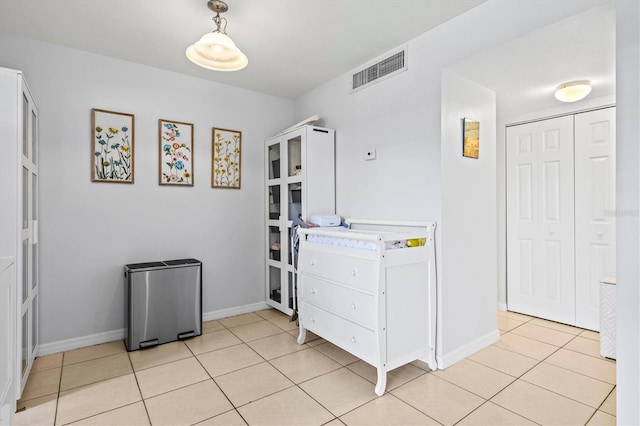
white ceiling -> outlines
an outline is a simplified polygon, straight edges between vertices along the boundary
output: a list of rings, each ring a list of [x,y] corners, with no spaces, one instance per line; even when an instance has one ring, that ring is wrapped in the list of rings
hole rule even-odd
[[[499,115],[514,116],[528,112],[558,107],[561,103],[553,97],[556,87],[562,83],[579,80],[591,80],[593,89],[588,99],[604,96],[615,95],[615,1],[608,1],[601,6],[593,8],[528,34],[524,36],[457,62],[449,67],[458,73],[494,90],[497,94],[497,103]]]
[[[482,0],[227,0],[229,11],[223,15],[228,19],[227,32],[250,60],[248,67],[241,71],[229,73],[210,71],[199,67],[186,60],[185,48],[215,27],[205,0],[0,0],[0,31],[24,36],[273,95],[294,98],[336,77],[353,70],[388,51],[479,4]],[[499,111],[514,115],[521,111],[551,108],[558,105],[551,93],[559,83],[586,78],[594,82],[591,97],[615,94],[615,1],[610,1],[602,6],[567,19],[451,65],[452,69],[496,91]]]
[[[484,0],[226,0],[230,10],[222,15],[228,22],[226,32],[249,58],[249,65],[244,70],[229,73],[206,70],[191,63],[185,56],[185,49],[204,34],[216,28],[212,20],[214,13],[208,9],[206,0],[0,0],[0,31],[11,33],[169,70],[273,95],[294,98],[332,79],[353,69],[475,6]]]

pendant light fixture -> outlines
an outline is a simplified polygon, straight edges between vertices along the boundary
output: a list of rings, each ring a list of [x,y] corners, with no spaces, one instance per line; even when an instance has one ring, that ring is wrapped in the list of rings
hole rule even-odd
[[[555,93],[555,97],[560,101],[565,102],[575,102],[580,100],[586,97],[590,93],[592,88],[590,81],[586,80],[582,80],[580,81],[575,81],[562,84],[558,87]]]
[[[246,67],[248,63],[248,59],[240,50],[226,33],[227,20],[220,17],[220,13],[224,13],[228,10],[228,6],[225,2],[217,0],[209,0],[207,4],[208,8],[217,14],[212,18],[217,28],[213,31],[202,36],[200,40],[187,48],[186,53],[187,58],[195,64],[208,69],[219,71],[235,71],[240,70]]]

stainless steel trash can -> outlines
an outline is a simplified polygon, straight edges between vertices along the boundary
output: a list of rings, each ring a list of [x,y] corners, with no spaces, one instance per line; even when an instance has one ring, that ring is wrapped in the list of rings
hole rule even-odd
[[[127,285],[128,299],[128,329],[125,341],[128,352],[190,337],[201,335],[202,325],[202,263],[195,259],[174,260],[132,264],[125,265],[124,272]]]

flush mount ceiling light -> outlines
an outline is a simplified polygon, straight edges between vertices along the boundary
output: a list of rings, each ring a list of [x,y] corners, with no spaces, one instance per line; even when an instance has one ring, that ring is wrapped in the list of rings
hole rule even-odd
[[[200,40],[187,48],[186,53],[187,58],[195,64],[208,69],[219,71],[235,71],[240,70],[246,67],[248,63],[247,57],[240,51],[232,40],[225,32],[227,23],[226,19],[220,17],[220,13],[224,13],[229,9],[225,2],[217,0],[208,0],[207,7],[217,14],[212,18],[217,27],[214,31],[203,35]]]
[[[586,97],[590,93],[592,88],[590,81],[586,80],[582,80],[580,81],[575,81],[562,84],[558,87],[555,93],[555,97],[560,101],[565,102],[575,102],[580,100]]]

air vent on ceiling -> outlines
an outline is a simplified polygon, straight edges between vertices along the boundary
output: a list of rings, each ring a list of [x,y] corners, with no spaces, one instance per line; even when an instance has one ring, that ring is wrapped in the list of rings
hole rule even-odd
[[[357,90],[403,71],[407,70],[406,63],[406,47],[401,50],[395,52],[381,60],[376,60],[375,63],[352,75],[352,91]]]

